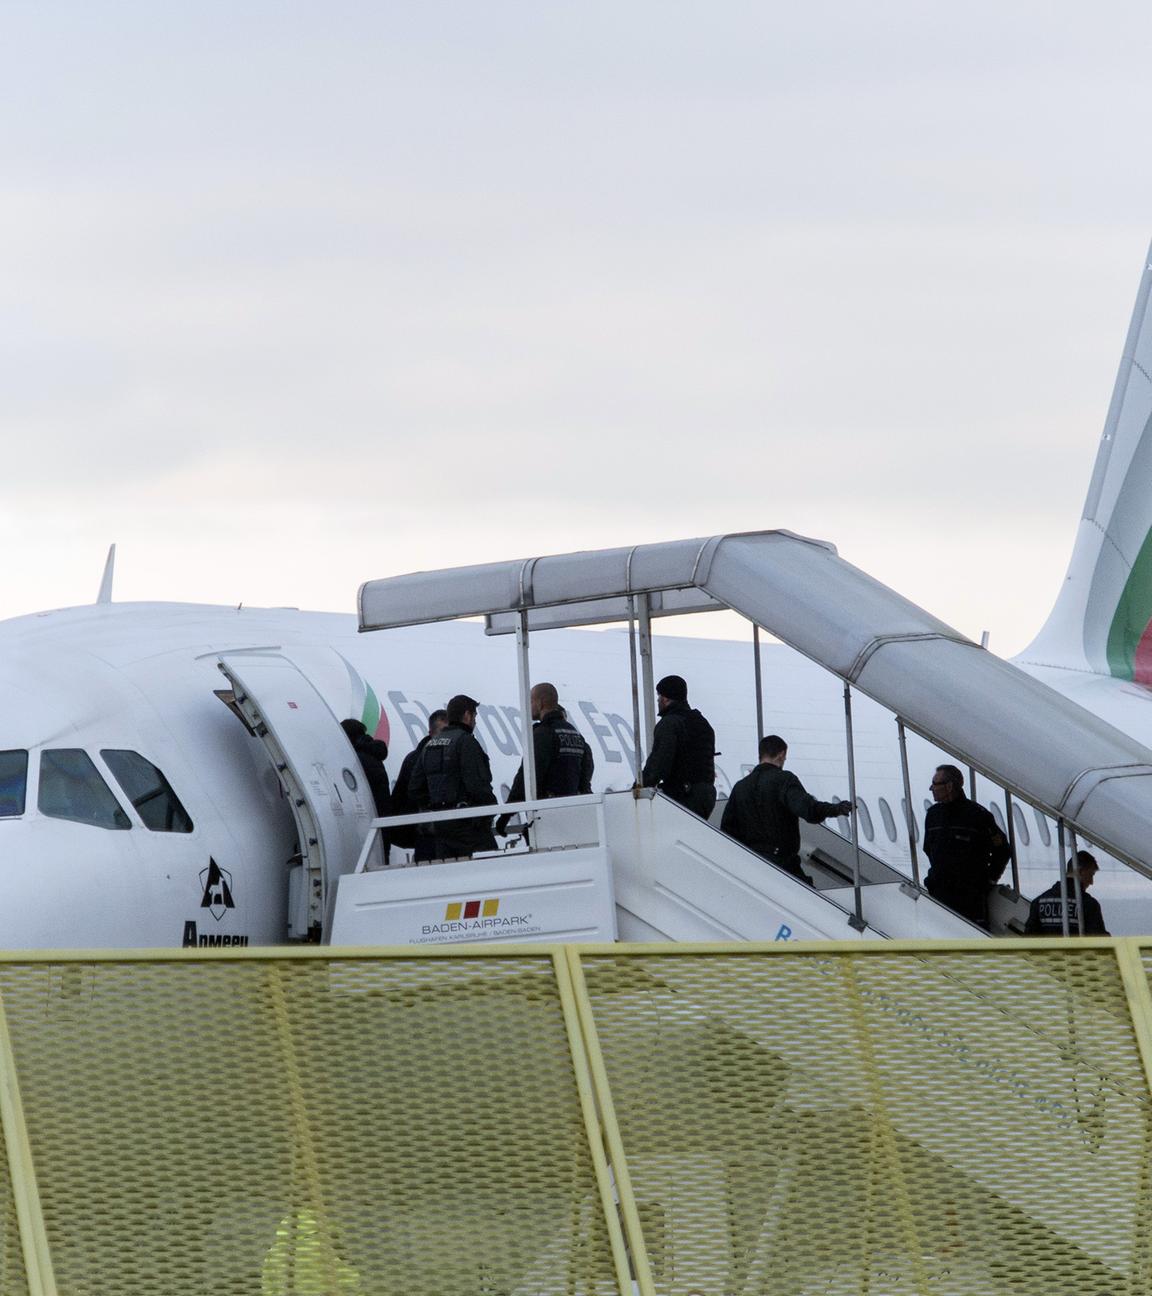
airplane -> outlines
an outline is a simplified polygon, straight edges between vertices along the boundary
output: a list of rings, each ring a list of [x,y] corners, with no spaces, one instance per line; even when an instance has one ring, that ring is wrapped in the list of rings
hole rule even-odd
[[[0,725],[0,945],[9,948],[241,947],[325,938],[332,896],[317,895],[299,860],[312,815],[322,813],[349,868],[374,812],[360,766],[338,722],[352,716],[389,745],[390,775],[426,731],[429,713],[458,691],[481,699],[477,728],[504,796],[521,758],[516,660],[506,643],[467,621],[362,634],[354,615],[168,603],[115,603],[111,552],[96,603],[0,621],[0,678],[6,702]],[[1048,622],[1015,664],[1099,717],[1152,748],[1152,328],[1149,323],[1152,266],[1147,259],[1068,574]],[[626,630],[550,630],[533,641],[533,675],[556,683],[564,706],[593,748],[597,791],[629,788],[636,774]],[[840,681],[783,644],[763,648],[765,728],[788,739],[790,767],[821,800],[847,795],[847,766]],[[757,739],[749,643],[664,636],[654,646],[657,674],[680,673],[717,732],[717,787],[722,796],[754,764]],[[861,696],[854,718],[859,830],[865,848],[907,874],[910,856],[894,717]],[[1152,930],[1152,884],[1116,862],[1104,860],[1096,889],[1115,934]],[[1041,811],[1013,805],[1022,892],[1035,895],[1058,875],[1055,826]],[[950,758],[914,736],[910,740],[914,823],[922,823],[932,769]],[[1004,824],[1004,795],[982,778],[976,794]],[[270,737],[263,713],[271,705],[280,717]]]

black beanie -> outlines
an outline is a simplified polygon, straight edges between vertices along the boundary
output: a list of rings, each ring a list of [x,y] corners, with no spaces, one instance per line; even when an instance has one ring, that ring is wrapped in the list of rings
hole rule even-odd
[[[656,687],[657,694],[673,701],[687,702],[688,690],[686,681],[678,675],[669,675],[660,680]]]

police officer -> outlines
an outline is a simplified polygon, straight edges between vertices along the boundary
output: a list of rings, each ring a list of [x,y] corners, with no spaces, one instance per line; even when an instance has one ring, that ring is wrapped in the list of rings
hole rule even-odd
[[[1075,882],[1078,875],[1083,909],[1083,935],[1108,936],[1099,902],[1087,893],[1098,871],[1097,861],[1091,853],[1082,850],[1077,853],[1075,862],[1070,858],[1067,865],[1067,877],[1063,888],[1067,895],[1068,913],[1068,931],[1071,936],[1080,934]],[[1064,934],[1062,887],[1058,880],[1053,886],[1032,900],[1025,929],[1026,935],[1060,936]]]
[[[657,787],[667,795],[706,820],[716,804],[715,774],[715,736],[713,728],[698,710],[689,707],[687,701],[688,689],[684,678],[670,674],[657,683],[657,702],[660,718],[655,727],[652,748],[642,773],[643,787]]]
[[[466,695],[457,695],[449,700],[446,710],[447,724],[441,732],[429,738],[413,765],[409,786],[409,798],[422,810],[443,810],[496,804],[488,756],[473,733],[479,702]],[[470,858],[473,852],[496,849],[490,817],[445,822],[433,825],[434,859]]]
[[[768,735],[759,742],[759,765],[734,785],[722,818],[721,829],[774,864],[811,885],[813,880],[801,869],[799,819],[818,825],[828,818],[850,815],[852,807],[849,801],[822,803],[806,792],[797,776],[783,767],[787,757],[787,745],[779,735]]]
[[[1001,876],[1010,858],[1010,847],[990,812],[966,796],[962,772],[954,765],[941,765],[935,770],[930,786],[935,803],[926,811],[923,849],[931,864],[924,886],[933,897],[976,924],[988,927],[987,892]]]
[[[558,693],[553,683],[543,682],[533,686],[529,697],[533,722],[533,748],[537,797],[544,798],[573,796],[591,788],[593,762],[590,747],[559,705]],[[523,761],[516,774],[507,798],[510,803],[522,801],[526,793]],[[511,816],[504,815],[497,822],[496,831],[503,836]]]
[[[392,789],[392,814],[397,816],[418,813],[418,806],[410,799],[409,787],[413,768],[429,739],[440,733],[447,723],[447,712],[443,709],[437,709],[430,714],[428,720],[428,732],[419,742],[416,747],[405,756]],[[414,859],[418,862],[432,858],[432,834],[418,834],[416,826],[408,825],[390,829],[392,843],[406,849],[415,849]]]

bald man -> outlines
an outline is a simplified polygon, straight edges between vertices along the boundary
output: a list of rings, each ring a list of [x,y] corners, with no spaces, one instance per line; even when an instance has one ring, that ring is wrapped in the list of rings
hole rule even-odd
[[[574,725],[567,720],[565,711],[559,704],[558,693],[553,683],[543,682],[533,686],[530,696],[537,794],[539,798],[563,797],[591,791],[593,760],[590,748]],[[524,768],[521,762],[509,793],[509,803],[524,800]],[[507,825],[507,816],[503,816],[496,826],[499,832]]]

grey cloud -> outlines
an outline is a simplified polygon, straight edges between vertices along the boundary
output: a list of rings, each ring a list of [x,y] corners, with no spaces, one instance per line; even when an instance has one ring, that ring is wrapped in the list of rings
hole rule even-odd
[[[969,554],[964,578],[988,591],[996,537],[1070,532],[1084,491],[1146,239],[1144,7],[1115,5],[1107,22],[1073,4],[970,7],[732,4],[536,5],[289,3],[150,5],[123,0],[108,11],[53,3],[6,16],[12,34],[1,52],[0,363],[4,507],[18,534],[51,527],[61,544],[41,551],[38,586],[49,603],[55,577],[117,538],[193,596],[312,602],[337,570],[354,589],[354,543],[371,534],[376,572],[469,556],[594,545],[759,525],[789,525],[835,539],[941,534]],[[421,531],[430,492],[458,492],[471,506],[431,544]],[[870,552],[895,584],[918,577],[906,540]],[[292,577],[271,570],[261,539],[287,518]]]

